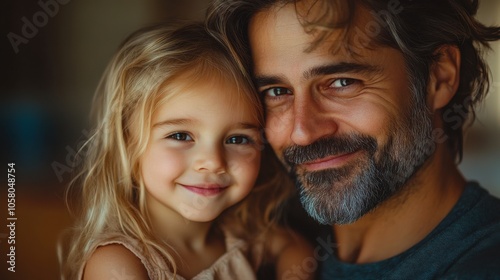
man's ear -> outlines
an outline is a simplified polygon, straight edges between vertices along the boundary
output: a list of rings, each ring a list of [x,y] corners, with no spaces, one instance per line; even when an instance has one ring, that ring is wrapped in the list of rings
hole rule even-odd
[[[459,86],[460,76],[460,51],[457,46],[449,45],[443,45],[433,53],[437,56],[437,60],[430,67],[427,101],[429,108],[433,111],[439,110],[448,104],[455,94]]]

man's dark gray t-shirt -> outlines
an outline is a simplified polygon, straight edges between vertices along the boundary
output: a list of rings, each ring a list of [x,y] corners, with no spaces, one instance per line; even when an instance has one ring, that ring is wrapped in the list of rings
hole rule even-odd
[[[476,183],[470,182],[466,187],[461,197],[450,213],[443,220],[426,238],[408,250],[389,259],[374,263],[364,264],[352,264],[340,262],[331,248],[326,248],[326,243],[333,239],[331,230],[317,240],[322,252],[320,266],[320,279],[500,279],[500,199],[493,197]]]

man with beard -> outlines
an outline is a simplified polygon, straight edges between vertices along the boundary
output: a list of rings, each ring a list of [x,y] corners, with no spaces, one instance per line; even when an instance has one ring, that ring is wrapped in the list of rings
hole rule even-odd
[[[208,13],[207,24],[214,32],[221,33],[243,69],[251,72],[266,109],[266,136],[274,151],[296,180],[300,193],[300,199],[308,214],[321,224],[332,225],[328,233],[318,239],[314,263],[304,259],[304,266],[290,273],[291,279],[300,279],[302,270],[311,270],[319,262],[321,279],[469,279],[500,278],[500,202],[476,183],[466,181],[456,166],[462,156],[463,136],[462,127],[474,117],[474,105],[483,99],[488,89],[488,69],[480,53],[492,41],[500,39],[500,28],[485,26],[473,19],[479,4],[473,0],[421,0],[417,1],[279,0],[221,0],[213,3]]]

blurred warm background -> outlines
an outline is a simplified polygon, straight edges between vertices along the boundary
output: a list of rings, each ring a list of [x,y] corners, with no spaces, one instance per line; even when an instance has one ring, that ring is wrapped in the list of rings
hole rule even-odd
[[[89,0],[83,1],[55,0],[25,1],[3,1],[1,5],[2,25],[1,64],[2,68],[0,88],[1,97],[0,126],[3,132],[0,140],[3,172],[7,174],[7,163],[16,162],[16,218],[16,273],[7,272],[6,256],[7,250],[7,230],[5,226],[0,226],[0,279],[58,279],[58,266],[56,256],[56,243],[62,231],[71,225],[71,218],[64,204],[64,188],[70,180],[70,172],[77,163],[73,156],[81,141],[85,139],[89,128],[88,117],[93,93],[106,64],[121,41],[131,32],[144,25],[171,19],[202,19],[209,0],[187,0],[183,1],[165,0],[109,0],[105,1]],[[491,92],[478,116],[479,122],[471,129],[467,139],[467,148],[461,167],[467,177],[479,181],[492,192],[500,197],[500,77],[500,44],[496,43],[488,59],[493,72]],[[483,0],[479,15],[481,21],[490,24],[500,24],[500,1]],[[6,224],[6,203],[7,187],[4,182],[0,188],[0,222]],[[23,29],[27,36],[23,39],[16,38],[17,46],[13,46],[8,39],[14,33],[22,37]],[[24,27],[27,21],[37,24],[31,29]],[[44,9],[39,3],[53,3],[48,9]]]

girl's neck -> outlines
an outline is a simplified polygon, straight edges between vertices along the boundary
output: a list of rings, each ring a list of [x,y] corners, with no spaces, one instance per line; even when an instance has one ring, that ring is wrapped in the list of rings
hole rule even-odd
[[[182,276],[188,279],[192,278],[215,263],[226,251],[224,235],[214,222],[194,222],[186,219],[174,211],[164,211],[161,216],[151,215],[152,227],[158,237],[169,245],[170,248],[165,248],[168,250],[175,250],[172,255],[176,261],[177,273]]]
[[[197,252],[202,252],[217,239],[223,239],[223,236],[217,228],[212,222],[203,223],[199,222],[194,222],[187,220],[183,220],[178,223],[169,223],[164,229],[157,229],[157,232],[165,242],[174,247],[174,249],[179,250]]]
[[[158,237],[177,250],[190,250],[195,251],[202,250],[211,242],[213,238],[219,236],[213,222],[197,222],[191,221],[183,217],[174,211],[164,211],[161,216],[156,215],[151,215],[151,219],[152,227]]]

